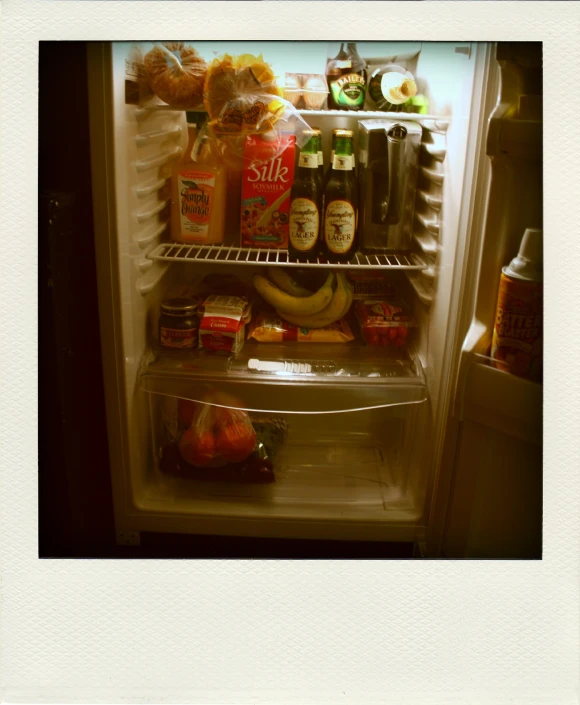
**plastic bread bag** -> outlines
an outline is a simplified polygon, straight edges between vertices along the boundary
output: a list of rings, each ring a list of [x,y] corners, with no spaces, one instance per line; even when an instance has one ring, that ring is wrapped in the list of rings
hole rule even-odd
[[[250,326],[248,339],[252,338],[261,343],[295,342],[302,343],[347,343],[355,339],[346,317],[323,328],[315,329],[303,328],[289,323],[273,313],[265,312],[260,312]]]
[[[248,135],[263,135],[273,147],[268,154],[268,159],[276,158],[285,148],[287,144],[282,135],[294,134],[299,147],[303,147],[309,137],[303,133],[310,128],[289,101],[283,98],[283,91],[278,86],[272,69],[261,55],[244,54],[237,56],[226,54],[213,60],[207,72],[204,88],[204,104],[209,118],[198,139],[205,135],[216,145],[226,166],[231,170],[241,169],[244,152],[244,137]]]
[[[203,91],[208,67],[205,61],[192,46],[183,42],[158,42],[144,57],[145,71],[150,88],[161,100],[176,108],[182,109],[193,108],[202,104],[203,98]]]

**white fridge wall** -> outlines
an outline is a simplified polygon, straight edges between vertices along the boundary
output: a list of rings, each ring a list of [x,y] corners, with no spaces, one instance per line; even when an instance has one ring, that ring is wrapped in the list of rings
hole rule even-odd
[[[155,325],[158,307],[178,268],[150,262],[145,256],[166,236],[165,228],[169,217],[165,179],[169,174],[170,162],[185,146],[184,113],[165,111],[152,112],[125,105],[125,61],[130,50],[129,43],[113,43],[111,75],[104,78],[112,84],[113,97],[114,171],[116,202],[117,251],[113,259],[113,267],[118,266],[117,282],[119,297],[121,341],[117,341],[117,366],[124,389],[119,390],[120,417],[124,420],[126,499],[115,498],[122,504],[117,513],[128,527],[139,528],[139,518],[130,519],[132,495],[141,496],[147,482],[151,432],[145,396],[138,386],[139,363]],[[425,363],[430,397],[429,409],[423,416],[421,431],[409,424],[406,429],[409,458],[409,486],[414,488],[423,506],[427,507],[426,494],[431,488],[433,469],[438,457],[434,442],[441,430],[440,393],[449,372],[445,367],[448,352],[452,287],[459,242],[468,236],[464,226],[460,226],[461,209],[469,204],[473,155],[467,151],[468,141],[479,128],[472,111],[480,108],[477,100],[472,104],[475,76],[480,72],[476,90],[481,90],[482,71],[488,58],[486,46],[424,44],[417,71],[419,76],[429,76],[432,103],[453,118],[445,136],[442,155],[445,172],[438,247],[433,258],[434,271],[432,305],[416,304],[421,330],[419,346],[421,360]],[[351,122],[357,119],[356,114],[346,114],[333,122]],[[396,53],[390,44],[385,46],[385,54]],[[330,120],[316,116],[317,123]],[[244,49],[251,50],[244,42]]]

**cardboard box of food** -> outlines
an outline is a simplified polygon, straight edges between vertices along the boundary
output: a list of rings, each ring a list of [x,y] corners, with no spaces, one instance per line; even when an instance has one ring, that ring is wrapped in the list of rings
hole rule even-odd
[[[237,354],[243,346],[245,337],[245,323],[250,320],[250,313],[251,305],[245,297],[240,297],[223,295],[210,295],[203,302],[201,308],[203,312],[199,326],[199,348],[206,351],[221,352],[228,354]]]
[[[273,141],[259,135],[246,136],[244,147],[244,167],[242,176],[241,229],[242,247],[286,248],[288,244],[289,226],[290,193],[294,177],[295,147],[295,135],[278,135]]]

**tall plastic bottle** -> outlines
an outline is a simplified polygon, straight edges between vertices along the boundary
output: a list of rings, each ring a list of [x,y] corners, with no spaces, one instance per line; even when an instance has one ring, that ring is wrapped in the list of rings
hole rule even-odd
[[[491,354],[497,368],[534,381],[542,381],[543,316],[543,284],[542,229],[526,229],[520,245],[518,256],[502,269],[496,311]]]
[[[188,146],[184,155],[173,167],[172,181],[171,236],[173,241],[181,243],[202,245],[207,244],[220,244],[224,242],[226,194],[226,172],[213,152],[207,139],[202,140],[197,150],[197,154],[192,154],[197,136],[197,127],[194,113],[187,113],[188,125]]]

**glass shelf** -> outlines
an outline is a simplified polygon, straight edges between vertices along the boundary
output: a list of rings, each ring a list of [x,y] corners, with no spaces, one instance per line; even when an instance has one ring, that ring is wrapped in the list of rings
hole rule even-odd
[[[348,263],[337,263],[329,262],[321,258],[314,258],[306,262],[295,262],[289,261],[288,251],[283,249],[249,248],[243,248],[224,245],[201,246],[170,243],[162,243],[147,255],[152,260],[168,262],[211,262],[216,264],[255,265],[262,265],[267,266],[275,264],[299,267],[313,267],[361,269],[379,269],[386,268],[400,270],[413,270],[418,271],[426,269],[428,265],[424,262],[414,253],[406,253],[367,255],[359,253]]]

